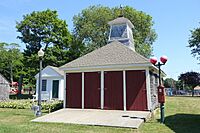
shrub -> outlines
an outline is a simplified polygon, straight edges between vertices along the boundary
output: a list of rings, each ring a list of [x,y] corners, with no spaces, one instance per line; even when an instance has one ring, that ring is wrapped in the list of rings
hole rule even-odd
[[[38,103],[31,101],[33,100],[11,100],[9,101],[0,101],[0,108],[6,108],[21,109],[31,109],[32,106],[37,104]],[[41,103],[42,105],[42,110],[48,111],[50,112],[55,111],[59,109],[63,108],[63,101],[54,100],[54,101],[47,102],[43,102]]]
[[[42,102],[42,110],[48,110],[50,112],[56,111],[57,110],[63,108],[63,101],[53,100],[55,101],[46,102]]]
[[[9,98],[14,100],[19,99],[33,99],[33,98],[32,94],[11,94],[10,93]]]
[[[20,109],[24,109],[32,107],[31,106],[31,105],[30,101],[26,100],[12,100],[8,101],[1,101],[0,104],[0,108],[7,108]]]

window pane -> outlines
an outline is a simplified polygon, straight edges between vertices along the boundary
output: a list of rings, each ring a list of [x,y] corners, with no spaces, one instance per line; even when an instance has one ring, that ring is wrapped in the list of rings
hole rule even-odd
[[[46,88],[47,80],[42,80],[42,91],[46,91]]]
[[[110,38],[113,39],[123,38],[127,38],[127,29],[126,25],[113,25],[111,30],[111,34]]]

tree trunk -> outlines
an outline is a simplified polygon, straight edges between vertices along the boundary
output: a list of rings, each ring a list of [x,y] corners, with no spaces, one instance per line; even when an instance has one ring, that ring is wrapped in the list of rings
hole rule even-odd
[[[192,98],[194,95],[194,88],[193,86],[192,93]]]
[[[18,93],[20,96],[21,93],[23,81],[23,75],[20,75],[19,84],[18,89]]]
[[[10,72],[10,77],[11,83],[11,87],[13,87],[13,70],[12,63],[11,61]]]

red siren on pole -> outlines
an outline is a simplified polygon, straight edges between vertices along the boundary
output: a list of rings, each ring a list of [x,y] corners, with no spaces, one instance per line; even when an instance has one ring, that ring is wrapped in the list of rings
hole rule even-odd
[[[166,63],[168,59],[167,56],[162,56],[160,59],[160,60],[164,65]]]
[[[156,57],[152,57],[151,59],[150,57],[150,62],[155,65],[157,62],[157,58]]]

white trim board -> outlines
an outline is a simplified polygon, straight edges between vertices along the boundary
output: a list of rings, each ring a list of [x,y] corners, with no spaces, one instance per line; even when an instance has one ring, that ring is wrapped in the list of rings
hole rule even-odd
[[[101,71],[101,78],[100,76],[101,80],[101,100],[100,98],[101,102],[101,109],[104,109],[104,71]]]
[[[127,107],[126,102],[126,72],[127,71],[123,70],[123,101],[124,111],[126,111],[126,105]]]
[[[117,68],[119,67],[115,68],[103,68],[95,69],[81,70],[67,70],[64,72],[68,73],[72,73],[87,72],[92,72],[107,71],[116,71],[131,70],[145,70],[149,67],[124,67],[126,68],[123,67],[119,68],[121,67]]]
[[[67,90],[66,86],[67,82],[66,81],[66,73],[64,73],[64,92],[63,96],[64,94],[63,99],[64,97],[63,107],[66,108],[66,104],[67,102],[66,99],[67,97],[66,88]]]
[[[147,101],[147,109],[150,110],[151,110],[151,106],[152,104],[151,99],[151,95],[150,82],[150,77],[149,70],[148,67],[145,71],[146,79],[146,87]]]
[[[78,72],[82,71],[93,70],[97,70],[112,69],[118,69],[122,68],[120,69],[130,68],[130,67],[132,68],[137,67],[135,68],[139,68],[143,67],[141,68],[153,66],[152,64],[148,63],[145,64],[128,64],[116,65],[112,65],[98,66],[94,66],[82,67],[78,67],[74,68],[76,67],[73,68],[61,67],[60,70],[69,71],[80,71]]]
[[[84,109],[84,72],[82,72],[82,109]]]

